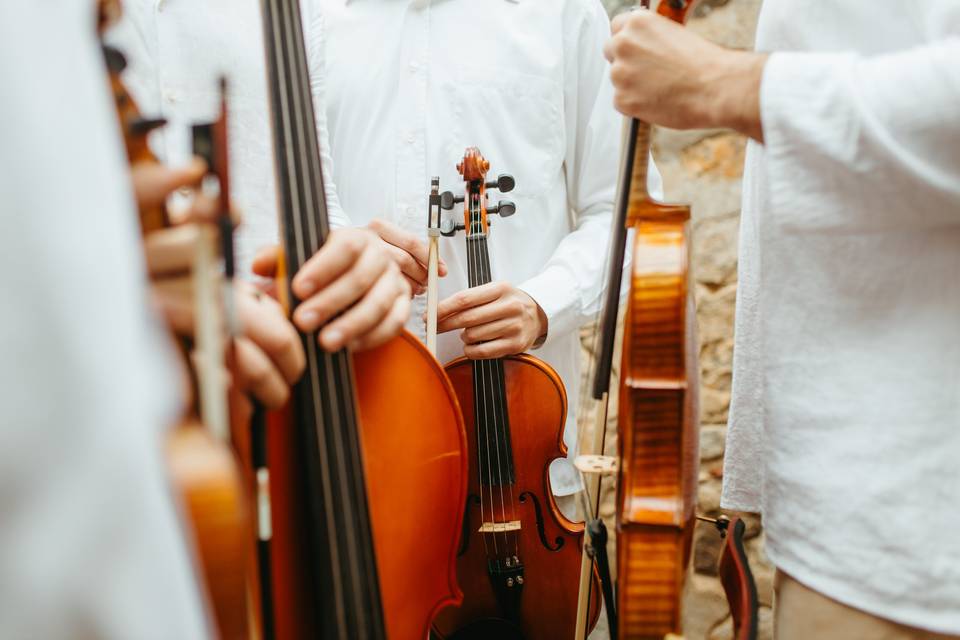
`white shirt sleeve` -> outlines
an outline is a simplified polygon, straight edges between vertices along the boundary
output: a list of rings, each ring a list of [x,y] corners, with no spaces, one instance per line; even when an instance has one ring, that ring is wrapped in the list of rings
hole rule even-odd
[[[623,118],[613,107],[613,90],[609,78],[609,66],[602,53],[603,45],[610,36],[608,16],[599,3],[590,3],[578,20],[572,20],[565,35],[566,47],[566,83],[564,89],[567,145],[564,166],[569,208],[574,216],[574,229],[559,245],[541,272],[518,286],[539,303],[549,320],[547,343],[553,338],[570,332],[594,319],[602,306],[606,274],[605,265],[609,251],[610,231],[618,176]],[[662,191],[660,175],[651,160],[648,185],[652,195],[659,196]]]
[[[562,240],[540,273],[520,285],[542,308],[548,319],[548,340],[574,330],[598,309],[606,250],[613,207],[619,150],[620,119],[613,109],[611,88],[607,79],[608,66],[602,55],[603,42],[609,37],[608,20],[596,6],[568,24],[565,38],[567,42],[564,99],[566,142],[564,169],[567,191],[567,204],[574,217],[574,230]]]
[[[304,35],[307,48],[310,76],[323,175],[330,224],[334,228],[338,228],[351,226],[351,220],[341,206],[335,182],[326,110],[326,88],[323,35],[324,31],[323,17],[316,3],[309,2],[304,5]]]
[[[865,231],[956,224],[960,216],[955,204],[960,198],[960,120],[957,116],[960,98],[960,37],[952,37],[908,50],[870,57],[847,53],[772,53],[764,72],[761,91],[761,107],[773,210],[800,211],[804,214],[781,222],[788,227],[811,230],[855,228]],[[852,209],[841,204],[853,196],[862,204]],[[776,189],[776,184],[791,184],[791,189]]]

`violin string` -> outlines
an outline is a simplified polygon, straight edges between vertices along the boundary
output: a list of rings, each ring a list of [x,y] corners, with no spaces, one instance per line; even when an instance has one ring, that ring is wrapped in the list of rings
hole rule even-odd
[[[509,555],[510,534],[506,529],[507,519],[503,485],[504,479],[501,455],[501,436],[500,431],[503,419],[497,408],[500,391],[496,383],[496,370],[501,361],[498,360],[483,360],[482,363],[486,400],[489,404],[490,411],[486,422],[488,437],[491,425],[493,429],[494,452],[490,454],[492,471],[492,456],[496,455],[496,485],[499,502],[499,522],[494,521],[494,535],[502,535],[504,552]],[[484,284],[490,282],[488,240],[483,225],[483,201],[479,189],[471,196],[475,214],[477,259],[480,281]],[[502,527],[502,531],[497,532],[497,523]]]
[[[497,384],[497,371],[502,364],[500,359],[484,361],[485,369],[485,378],[489,376],[490,385],[489,390],[491,407],[493,412],[492,419],[494,430],[494,444],[496,453],[497,473],[497,484],[500,503],[500,521],[504,528],[503,533],[505,553],[509,553],[510,533],[506,528],[507,518],[503,487],[504,483],[503,468],[501,457],[501,431],[506,415],[498,409],[503,409],[501,400],[505,389]],[[479,263],[482,281],[487,284],[491,281],[488,240],[488,233],[484,232],[483,225],[483,213],[485,204],[481,196],[482,185],[474,195],[477,218],[477,226],[479,237],[478,246],[481,250]]]
[[[479,418],[476,425],[478,449],[480,456],[480,476],[481,500],[483,500],[483,452],[486,453],[487,486],[490,493],[491,523],[493,527],[492,536],[495,559],[499,557],[499,553],[495,521],[496,520],[489,436],[489,414],[487,406],[487,393],[484,361],[476,360],[473,364],[475,370],[474,375],[475,397],[475,417]],[[475,287],[481,284],[480,266],[479,261],[480,252],[473,232],[476,213],[473,200],[468,188],[466,195],[466,205],[469,213],[466,230],[469,255],[468,262],[470,270],[471,286]],[[483,445],[480,436],[481,429],[483,433]],[[486,522],[484,518],[481,523],[481,529]],[[482,534],[484,539],[486,541],[486,534]]]
[[[500,485],[501,512],[505,511],[506,505],[503,495],[503,488],[504,482],[500,458],[501,450],[499,440],[500,434],[505,438],[509,437],[509,430],[507,426],[509,418],[506,403],[506,389],[504,371],[505,363],[503,359],[491,360],[491,385],[494,391],[492,401],[494,406],[495,420],[499,422],[497,430],[497,457]],[[482,266],[485,270],[483,275],[486,282],[492,282],[492,270],[489,254],[489,230],[483,240],[485,250],[482,257]],[[514,556],[519,556],[519,541],[517,532],[504,529],[505,543],[508,549],[512,539],[514,552]],[[510,508],[511,518],[516,518],[516,510],[513,493],[514,489],[514,482],[509,482],[507,493],[510,499]],[[478,196],[478,209],[486,206],[486,202]],[[503,522],[507,523],[507,518],[504,513]],[[508,447],[508,452],[513,447]],[[511,464],[507,459],[506,464]]]

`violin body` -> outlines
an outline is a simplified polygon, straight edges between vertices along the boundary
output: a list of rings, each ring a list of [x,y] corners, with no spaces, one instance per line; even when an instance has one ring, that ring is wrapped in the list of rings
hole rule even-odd
[[[545,640],[571,637],[575,626],[577,593],[584,524],[570,522],[558,509],[549,484],[549,463],[567,454],[562,439],[567,407],[566,393],[558,375],[547,364],[526,354],[503,358],[507,408],[514,461],[514,483],[500,487],[482,486],[480,482],[478,431],[475,421],[474,362],[462,357],[446,367],[465,415],[470,455],[467,505],[457,565],[464,601],[461,607],[444,611],[435,625],[442,636],[459,640],[490,638]],[[494,538],[502,545],[506,536],[480,532],[483,523],[492,519],[498,522],[520,522],[516,540],[517,554],[523,566],[523,582],[509,587],[494,582],[488,570],[488,552],[493,552]],[[590,611],[591,627],[599,615],[600,590],[597,584]],[[482,510],[480,494],[492,491],[498,496],[492,516],[488,497]],[[511,494],[500,502],[499,490]]]
[[[380,348],[353,355],[364,466],[379,585],[387,636],[391,640],[426,640],[432,619],[441,609],[460,602],[455,563],[466,491],[466,442],[457,399],[439,364],[417,339],[406,332]],[[268,433],[273,513],[273,567],[277,639],[321,638],[311,620],[311,582],[301,560],[306,554],[304,513],[296,506],[303,503],[303,485],[298,473],[300,440],[281,414],[274,414]]]
[[[167,461],[175,489],[186,509],[194,543],[194,552],[206,586],[206,593],[214,612],[220,637],[226,640],[250,638],[250,621],[247,617],[248,596],[245,569],[253,533],[249,521],[249,511],[243,479],[232,452],[225,449],[200,422],[187,421],[177,426],[167,440]]]

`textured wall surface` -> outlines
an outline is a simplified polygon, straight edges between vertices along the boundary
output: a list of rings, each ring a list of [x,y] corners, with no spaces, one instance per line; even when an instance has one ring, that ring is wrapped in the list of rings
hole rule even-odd
[[[654,137],[654,155],[665,180],[667,201],[693,204],[694,266],[698,312],[702,382],[700,513],[718,516],[727,415],[730,397],[734,307],[737,283],[737,239],[745,139],[735,133],[719,130],[678,132],[658,129]],[[694,570],[685,605],[685,637],[689,640],[717,640],[731,637],[732,628],[726,602],[715,571],[721,542],[710,524],[699,524],[695,539]],[[735,48],[752,48],[757,16],[761,0],[706,0],[698,5],[688,27],[713,41]],[[761,638],[770,638],[770,615],[773,569],[763,554],[763,538],[759,520],[748,521],[749,550],[761,600]],[[612,521],[614,510],[612,487],[605,487],[603,514]],[[605,0],[604,4],[612,12],[633,2]],[[608,441],[608,452],[615,451],[615,436]],[[606,637],[601,629],[593,637]]]

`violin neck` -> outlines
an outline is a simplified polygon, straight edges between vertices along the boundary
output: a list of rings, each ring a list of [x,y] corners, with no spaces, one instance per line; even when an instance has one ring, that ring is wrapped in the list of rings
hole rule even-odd
[[[475,360],[473,368],[474,390],[474,413],[480,464],[480,484],[491,486],[511,485],[515,482],[514,463],[508,413],[504,365],[501,359]],[[479,225],[473,225],[476,232],[467,234],[468,281],[471,288],[490,283],[492,279],[486,234],[481,231]]]
[[[304,467],[306,504],[299,505],[306,513],[309,558],[302,558],[311,575],[313,608],[320,637],[380,640],[386,636],[366,489],[351,359],[346,350],[331,354],[319,349],[315,333],[301,335],[308,365],[304,376],[294,388],[292,406]],[[318,251],[330,233],[299,0],[262,0],[281,234],[289,299],[295,302],[290,285],[293,277],[310,257]]]

